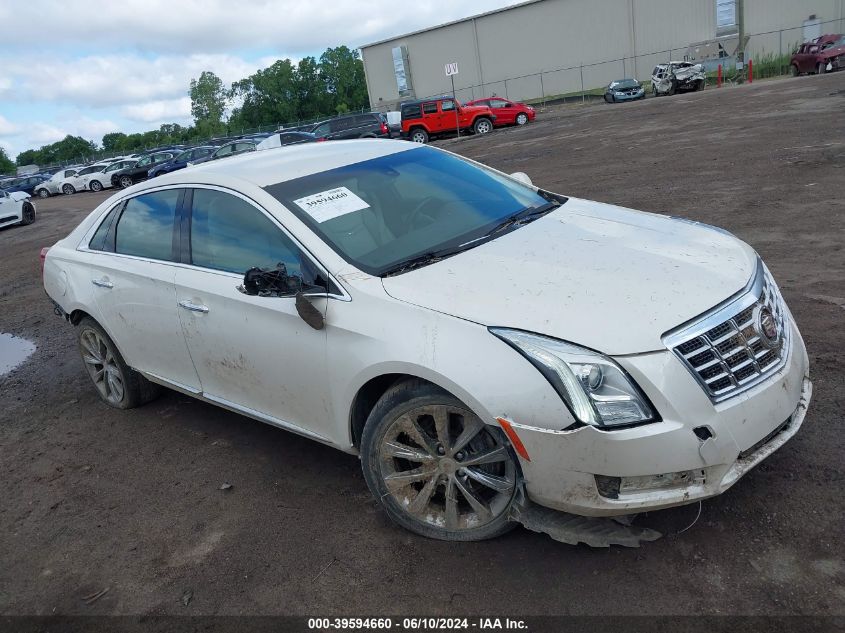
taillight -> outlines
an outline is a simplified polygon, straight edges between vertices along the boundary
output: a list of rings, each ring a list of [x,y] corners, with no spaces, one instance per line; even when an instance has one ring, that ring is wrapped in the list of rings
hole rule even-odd
[[[388,133],[388,128],[386,124],[382,121],[381,124],[381,133],[385,133],[384,134]]]
[[[41,275],[43,281],[44,268],[46,256],[51,247],[43,247],[40,252],[40,257]]]
[[[321,137],[316,139],[316,142],[320,142],[328,140],[324,137]]]

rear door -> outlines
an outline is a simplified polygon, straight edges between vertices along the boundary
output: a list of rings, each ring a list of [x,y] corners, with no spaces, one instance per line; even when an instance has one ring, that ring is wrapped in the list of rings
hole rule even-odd
[[[174,281],[176,268],[175,259],[178,254],[177,212],[185,192],[177,188],[142,194],[131,198],[114,211],[109,226],[96,233],[91,243],[91,257],[89,269],[96,303],[101,315],[102,324],[130,366],[153,375],[187,391],[199,392],[199,380],[188,352],[178,317]]]
[[[246,295],[239,291],[245,271],[252,267],[274,268],[281,262],[289,273],[313,279],[316,268],[312,260],[270,215],[245,197],[230,191],[213,188],[194,188],[190,197],[191,216],[183,224],[183,266],[176,271],[176,297],[185,338],[200,378],[204,397],[283,427],[296,427],[322,438],[328,435],[332,417],[326,368],[326,331],[313,329],[297,314],[294,297],[266,297]],[[326,298],[316,298],[312,303],[325,313]]]
[[[490,106],[489,106],[496,117],[496,124],[511,124],[515,123],[516,116],[521,111],[512,102],[502,99],[490,99]]]
[[[441,123],[442,115],[439,109],[437,100],[430,102],[424,102],[422,105],[422,121],[431,133],[436,133],[442,131],[442,125]]]

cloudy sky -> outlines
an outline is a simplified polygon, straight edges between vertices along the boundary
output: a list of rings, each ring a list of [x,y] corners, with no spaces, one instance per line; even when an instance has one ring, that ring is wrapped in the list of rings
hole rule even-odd
[[[517,0],[421,0],[413,4],[391,0],[332,0],[324,3],[299,0],[139,0],[0,0],[0,143],[13,158],[19,152],[59,140],[69,133],[100,143],[103,134],[114,131],[133,132],[158,128],[163,123],[190,124],[189,81],[205,70],[212,70],[228,84],[286,57],[295,61],[341,44],[351,47],[516,3]]]

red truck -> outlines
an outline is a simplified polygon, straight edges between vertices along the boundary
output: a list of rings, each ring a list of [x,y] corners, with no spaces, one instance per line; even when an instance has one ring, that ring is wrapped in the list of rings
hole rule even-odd
[[[451,97],[444,96],[401,103],[401,136],[417,143],[427,143],[431,137],[442,134],[454,133],[457,128],[477,134],[484,134],[492,131],[496,117],[488,106],[463,106],[456,100]]]
[[[790,63],[793,76],[797,76],[806,73],[815,73],[820,74],[845,68],[845,34],[828,34],[814,39],[801,45],[797,51],[793,54]]]

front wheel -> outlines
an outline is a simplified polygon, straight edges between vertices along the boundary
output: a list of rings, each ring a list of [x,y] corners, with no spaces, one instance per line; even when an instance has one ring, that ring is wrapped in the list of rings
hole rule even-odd
[[[78,346],[86,369],[101,399],[110,406],[121,409],[129,409],[146,403],[155,398],[160,391],[160,387],[148,381],[137,372],[128,367],[111,339],[93,319],[86,317],[79,323]]]
[[[408,380],[395,385],[379,400],[368,418],[361,440],[361,452],[363,473],[369,489],[393,521],[413,532],[434,539],[457,541],[483,540],[500,535],[516,525],[507,518],[518,488],[519,470],[515,456],[500,431],[485,424],[458,399],[434,385],[418,380]]]
[[[119,181],[120,187],[125,188],[130,187],[133,183],[132,178],[126,175],[120,177]]]
[[[490,120],[486,118],[479,118],[474,122],[473,129],[474,133],[479,134],[485,134],[490,132],[493,130],[493,126]]]
[[[46,189],[40,189],[36,191],[36,195],[40,198],[44,199],[50,197],[50,192]]]
[[[35,220],[36,214],[35,208],[33,204],[27,201],[24,201],[22,207],[22,218],[20,224],[23,225],[29,225]]]
[[[792,78],[793,77],[797,77],[801,74],[797,65],[793,64],[790,68]]]
[[[66,195],[71,195],[75,193],[75,189],[72,185],[68,184],[66,184],[62,186],[62,192]]]
[[[102,184],[98,181],[94,180],[89,183],[89,187],[91,191],[96,192],[100,192],[103,188]]]
[[[411,133],[410,138],[412,142],[423,144],[427,143],[429,139],[428,133],[424,129],[418,128]]]
[[[527,124],[528,122],[528,116],[524,113],[519,113],[516,118],[516,124],[521,126]]]
[[[821,75],[826,73],[826,64],[822,62],[819,62],[817,66],[817,74]]]

